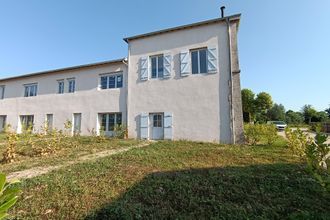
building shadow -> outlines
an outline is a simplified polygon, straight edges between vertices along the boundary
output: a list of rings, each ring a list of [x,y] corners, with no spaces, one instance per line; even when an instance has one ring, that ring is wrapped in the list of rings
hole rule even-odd
[[[85,219],[257,219],[285,219],[290,218],[297,219],[324,219],[330,216],[330,196],[324,192],[317,182],[306,173],[301,165],[297,164],[277,163],[278,164],[257,165],[242,167],[234,167],[195,169],[165,172],[158,172],[147,175],[144,179],[136,184],[114,201],[110,202],[87,216]]]

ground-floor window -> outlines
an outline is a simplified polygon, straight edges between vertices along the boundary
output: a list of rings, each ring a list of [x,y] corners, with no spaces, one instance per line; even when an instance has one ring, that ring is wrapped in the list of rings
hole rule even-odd
[[[0,115],[0,132],[1,132],[5,129],[6,123],[6,115]]]
[[[152,114],[153,120],[152,118],[153,122],[153,127],[163,127],[163,114]]]
[[[110,131],[114,131],[114,127],[117,125],[121,125],[122,123],[122,113],[101,113],[100,116],[101,121],[100,126],[101,124],[101,130],[102,130],[106,132]]]
[[[79,135],[81,132],[81,126],[82,114],[80,113],[74,113],[73,116],[73,134],[75,135]]]
[[[31,131],[33,130],[34,116],[35,115],[21,115],[20,118],[21,125],[22,129],[22,131]]]
[[[47,131],[52,131],[53,129],[53,114],[47,114],[46,117],[46,121]]]

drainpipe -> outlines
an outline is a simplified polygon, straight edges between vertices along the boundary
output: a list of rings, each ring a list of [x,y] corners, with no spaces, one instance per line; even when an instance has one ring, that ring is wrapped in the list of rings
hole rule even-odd
[[[231,39],[231,38],[230,19],[227,16],[226,20],[228,37],[228,41],[229,59],[229,66],[230,78],[229,82],[230,86],[230,96],[231,112],[230,116],[231,120],[231,127],[232,139],[232,143],[235,144],[236,140],[235,136],[234,111],[233,94],[233,87],[232,64],[231,53],[232,55],[231,44],[232,44]]]
[[[129,79],[128,81],[129,75],[129,66],[130,50],[130,46],[128,43],[128,57],[122,61],[127,67],[127,71],[126,82],[125,87],[126,85],[126,98],[125,96],[126,102],[125,106],[126,110],[126,137],[124,138],[128,138],[128,128],[129,124],[128,115],[128,97],[129,87],[128,85],[129,81],[128,83]]]

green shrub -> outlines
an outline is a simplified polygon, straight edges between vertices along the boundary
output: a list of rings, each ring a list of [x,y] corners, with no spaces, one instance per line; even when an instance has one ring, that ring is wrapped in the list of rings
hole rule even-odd
[[[244,133],[245,139],[248,144],[252,144],[253,145],[257,143],[261,138],[257,130],[257,129],[256,125],[252,124],[245,124],[244,127]]]
[[[273,144],[277,139],[278,137],[277,133],[277,129],[275,125],[261,124],[245,124],[244,129],[245,138],[248,144],[252,145],[256,145],[257,144],[262,140],[266,140],[269,145]]]
[[[99,134],[97,134],[96,130],[94,128],[91,130],[89,130],[89,132],[91,135],[92,138],[93,136],[93,140],[97,143],[101,143],[105,142],[107,138],[105,134],[105,132],[102,126],[99,131]]]
[[[6,143],[6,148],[4,152],[3,153],[3,158],[2,162],[5,163],[11,163],[15,161],[17,154],[17,150],[16,150],[18,138],[17,134],[13,132],[7,132],[6,135],[7,142]]]
[[[314,140],[307,145],[305,153],[308,166],[308,169],[324,188],[329,192],[330,192],[330,146],[324,143],[327,141],[328,136],[324,134],[320,133],[317,133]]]
[[[322,123],[311,123],[310,130],[316,132],[321,132],[322,130],[322,126],[323,128]]]
[[[307,162],[307,169],[324,188],[330,193],[330,146],[324,143],[327,141],[328,135],[324,134],[318,132],[314,139],[310,138],[299,129],[293,131],[290,129],[286,129],[286,134],[288,141],[288,146],[295,154],[299,156],[302,160]]]
[[[263,137],[267,140],[267,144],[270,145],[272,145],[278,138],[277,129],[275,125],[269,124],[265,124],[267,125],[262,125],[262,133]]]
[[[19,186],[17,181],[6,182],[6,178],[5,174],[0,173],[0,220],[5,218],[9,215],[7,213],[10,207],[11,208],[17,201],[19,192],[20,192]]]
[[[114,137],[116,138],[120,138],[122,139],[127,137],[127,130],[126,126],[122,125],[120,125],[116,124],[114,127]]]
[[[287,128],[285,129],[285,133],[287,140],[287,144],[289,148],[290,149],[291,149],[294,154],[302,158],[305,156],[305,152],[307,145],[307,144],[311,142],[311,140],[312,139],[308,138],[307,134],[304,134],[302,130],[299,129],[293,130],[289,128]]]

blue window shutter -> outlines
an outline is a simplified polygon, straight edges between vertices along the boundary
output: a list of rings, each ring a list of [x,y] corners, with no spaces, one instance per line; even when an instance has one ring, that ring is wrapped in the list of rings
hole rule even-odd
[[[171,140],[173,140],[173,117],[172,113],[168,112],[165,112],[164,115],[164,139]]]
[[[141,57],[140,60],[140,80],[144,81],[147,80],[148,80],[148,72],[149,68],[148,63],[148,57]]]
[[[182,51],[180,54],[180,70],[181,76],[186,76],[190,74],[190,60],[189,51]]]
[[[166,54],[162,57],[164,57],[164,78],[168,78],[171,77],[171,72],[172,56],[170,54]]]
[[[207,59],[207,63],[208,73],[214,73],[218,72],[218,52],[216,47],[210,47],[212,48],[208,48]]]
[[[146,113],[141,113],[140,116],[140,138],[143,139],[148,139],[149,137],[149,130],[148,132],[149,124],[149,115]]]

